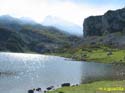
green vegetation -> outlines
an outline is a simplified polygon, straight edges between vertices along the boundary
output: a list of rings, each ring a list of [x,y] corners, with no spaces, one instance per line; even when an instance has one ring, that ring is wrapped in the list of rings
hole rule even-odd
[[[82,38],[80,38],[76,36],[71,35],[61,30],[54,27],[48,26],[44,26],[35,22],[31,23],[27,22],[26,23],[23,21],[19,19],[11,17],[12,16],[1,16],[0,19],[0,51],[17,52],[34,52],[42,54],[44,53],[48,53],[55,52],[60,49],[60,50],[66,46],[71,46],[75,43],[73,42],[77,42]]]
[[[121,81],[100,81],[92,83],[86,84],[82,84],[79,86],[65,87],[57,89],[53,91],[47,92],[50,93],[124,93],[125,89],[125,80]],[[123,88],[124,91],[122,91]],[[117,90],[114,90],[115,89]]]
[[[75,48],[71,48],[73,47],[62,49],[63,52],[56,53],[52,53],[52,55],[63,56],[63,57],[72,58],[76,60],[81,60],[89,62],[94,62],[107,63],[124,64],[125,62],[125,51],[124,49],[120,49],[107,46],[101,45],[96,45],[92,46],[78,46]],[[78,86],[65,87],[57,89],[53,91],[47,92],[50,93],[124,93],[125,91],[125,80],[121,81],[98,81],[91,83],[86,84],[82,84]],[[124,91],[122,91],[123,88]],[[121,90],[119,90],[120,88]]]
[[[90,62],[94,62],[107,63],[125,63],[125,50],[121,49],[111,48],[102,46],[100,47],[95,47],[97,48],[93,47],[87,47],[81,48],[83,47],[75,48],[73,50],[73,48],[69,50],[67,49],[65,52],[61,53],[55,53],[52,55],[57,55],[65,57],[72,58],[78,60],[86,61]]]

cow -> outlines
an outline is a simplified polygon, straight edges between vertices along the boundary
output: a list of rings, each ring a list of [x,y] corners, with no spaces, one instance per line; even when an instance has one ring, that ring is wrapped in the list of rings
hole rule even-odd
[[[60,85],[63,87],[71,86],[70,85],[70,83],[64,83]]]

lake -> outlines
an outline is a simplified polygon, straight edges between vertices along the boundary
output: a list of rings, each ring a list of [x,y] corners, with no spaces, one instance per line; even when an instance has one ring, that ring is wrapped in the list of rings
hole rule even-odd
[[[29,89],[41,87],[43,89],[47,88],[46,87],[54,85],[55,87],[59,87],[62,83],[66,83],[77,84],[89,82],[89,81],[100,80],[109,79],[107,80],[118,79],[124,79],[125,77],[125,66],[118,66],[110,64],[105,64],[90,62],[74,61],[70,59],[61,57],[35,54],[17,53],[13,53],[1,52],[0,55],[0,93],[27,93],[28,88]]]

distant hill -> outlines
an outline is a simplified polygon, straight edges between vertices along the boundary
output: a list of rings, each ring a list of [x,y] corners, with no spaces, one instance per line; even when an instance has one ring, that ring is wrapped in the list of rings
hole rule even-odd
[[[65,32],[73,35],[82,36],[83,34],[82,29],[83,31],[82,27],[81,27],[78,25],[64,20],[57,17],[49,16],[47,16],[42,23],[43,25],[48,26],[53,26],[59,29],[60,29]]]
[[[63,49],[69,46],[73,46],[75,43],[77,40],[81,39],[75,36],[64,33],[58,29],[54,27],[46,26],[44,26],[35,22],[34,21],[25,19],[26,18],[20,19],[14,18],[10,16],[6,15],[2,16],[0,16],[0,51],[4,51],[21,52],[29,52],[46,53],[55,52],[59,51],[63,51]]]

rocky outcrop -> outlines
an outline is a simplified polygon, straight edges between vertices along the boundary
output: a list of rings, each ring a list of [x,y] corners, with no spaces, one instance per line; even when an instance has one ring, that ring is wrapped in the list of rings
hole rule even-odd
[[[125,31],[125,8],[124,8],[122,9],[121,9],[113,11],[110,10],[103,15],[101,16],[91,16],[85,19],[84,22],[83,26],[84,28],[84,34],[85,38],[87,36],[101,36],[107,34],[116,32],[120,32],[124,33]]]

